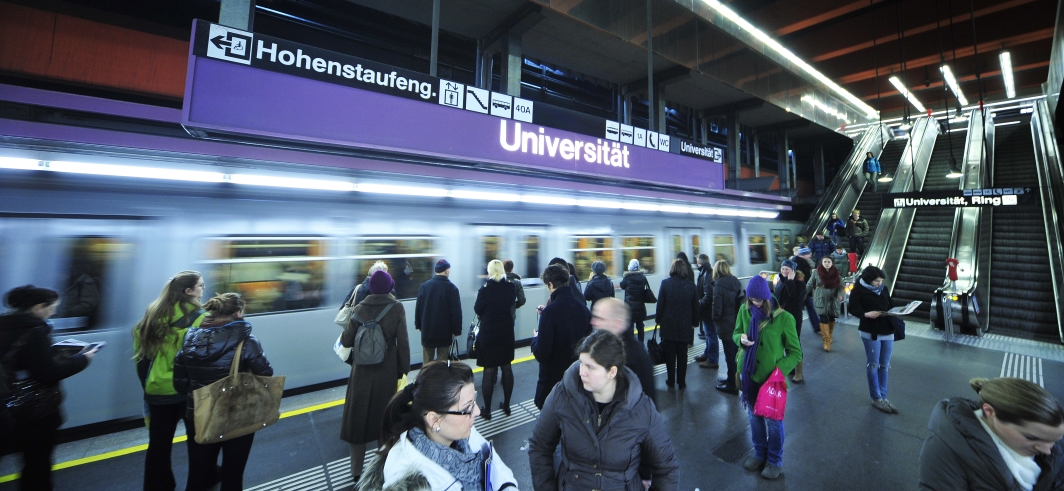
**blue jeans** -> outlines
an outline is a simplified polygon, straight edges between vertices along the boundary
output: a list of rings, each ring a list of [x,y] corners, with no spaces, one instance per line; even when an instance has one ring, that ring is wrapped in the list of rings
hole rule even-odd
[[[785,433],[783,420],[778,421],[754,415],[752,408],[749,413],[751,428],[751,434],[755,457],[766,462],[770,465],[782,467],[782,458]]]
[[[867,362],[866,371],[870,395],[873,400],[886,399],[888,391],[888,375],[894,340],[872,340],[862,336],[862,341],[865,349]]]
[[[810,296],[806,298],[806,309],[812,328],[815,333],[819,333],[821,331],[820,326],[820,320],[814,306],[814,299]],[[798,330],[801,330],[801,323],[798,319]]]
[[[702,321],[702,325],[706,335],[706,348],[704,354],[706,356],[708,364],[709,363],[715,364],[719,362],[719,352],[718,337],[714,323],[711,321]]]

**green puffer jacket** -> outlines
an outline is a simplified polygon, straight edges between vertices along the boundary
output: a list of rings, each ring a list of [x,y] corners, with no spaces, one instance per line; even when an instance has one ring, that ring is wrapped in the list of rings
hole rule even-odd
[[[205,311],[190,304],[179,304],[174,306],[174,311],[168,323],[172,330],[154,358],[150,360],[146,359],[137,361],[136,368],[144,393],[144,399],[148,404],[161,405],[186,403],[186,394],[178,393],[173,384],[174,357],[181,350],[188,328],[198,328],[207,315]],[[139,331],[135,328],[133,332],[134,342],[134,351],[139,350]],[[187,313],[182,306],[187,308],[192,307]]]
[[[769,320],[764,322],[762,330],[759,335],[759,343],[756,355],[757,363],[752,379],[759,384],[764,383],[777,366],[786,375],[790,374],[798,363],[802,361],[802,349],[797,335],[795,319],[792,315],[781,309],[777,309]],[[750,332],[751,314],[749,310],[749,304],[745,304],[740,307],[733,336],[734,341],[740,349],[737,355],[737,366],[741,369],[747,349],[741,344],[741,336]]]

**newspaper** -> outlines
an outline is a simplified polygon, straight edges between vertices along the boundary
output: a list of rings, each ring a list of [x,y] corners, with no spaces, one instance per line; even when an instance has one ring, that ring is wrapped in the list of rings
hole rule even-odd
[[[65,358],[89,351],[93,349],[100,348],[106,345],[106,342],[96,342],[88,343],[71,338],[56,343],[52,345],[53,355],[59,359]]]
[[[885,315],[900,316],[907,315],[911,314],[919,305],[923,303],[922,301],[914,301],[902,307],[895,307],[883,313]]]

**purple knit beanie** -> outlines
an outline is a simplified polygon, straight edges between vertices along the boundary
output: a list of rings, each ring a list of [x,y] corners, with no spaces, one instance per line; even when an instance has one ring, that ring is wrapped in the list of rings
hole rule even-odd
[[[369,284],[370,294],[388,294],[393,290],[394,282],[391,276],[387,272],[378,270],[370,277]]]

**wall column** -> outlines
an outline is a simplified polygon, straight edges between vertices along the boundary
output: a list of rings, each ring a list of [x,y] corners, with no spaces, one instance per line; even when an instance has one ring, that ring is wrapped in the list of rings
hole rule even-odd
[[[255,0],[221,0],[218,23],[225,26],[247,31],[253,31],[254,25],[254,20]]]

